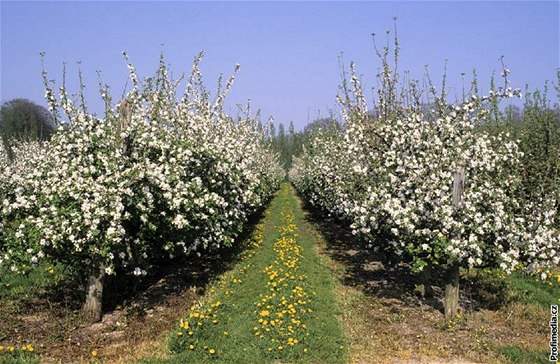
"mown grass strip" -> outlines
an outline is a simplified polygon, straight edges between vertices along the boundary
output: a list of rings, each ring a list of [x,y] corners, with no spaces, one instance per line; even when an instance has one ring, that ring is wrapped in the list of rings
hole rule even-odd
[[[314,303],[312,296],[316,296],[316,292],[308,292],[307,275],[302,271],[300,262],[303,257],[303,249],[298,243],[297,227],[294,223],[293,215],[289,206],[284,206],[281,214],[280,237],[274,244],[275,259],[263,269],[262,273],[268,277],[267,288],[266,292],[260,294],[259,300],[255,302],[256,310],[254,311],[258,324],[253,328],[255,336],[267,343],[269,352],[272,357],[281,359],[287,356],[300,356],[308,351],[306,340],[309,335],[306,331],[308,327],[306,322],[313,310],[310,306]]]
[[[315,363],[337,363],[345,361],[345,348],[341,325],[337,319],[339,314],[333,295],[334,283],[329,270],[322,263],[314,250],[316,242],[303,226],[303,213],[289,184],[284,184],[271,204],[251,241],[253,246],[245,258],[231,271],[223,275],[209,290],[202,302],[189,310],[169,339],[170,348],[176,355],[170,359],[149,359],[146,363],[202,363],[206,362],[245,363],[292,362]]]

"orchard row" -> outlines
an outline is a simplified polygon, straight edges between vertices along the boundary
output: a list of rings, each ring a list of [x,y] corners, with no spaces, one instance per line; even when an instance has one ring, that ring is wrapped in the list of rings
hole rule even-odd
[[[59,129],[49,141],[11,144],[9,154],[4,151],[0,155],[0,198],[2,205],[0,216],[0,265],[18,273],[31,268],[44,259],[64,263],[89,276],[85,313],[99,320],[104,275],[144,275],[155,265],[182,255],[195,259],[201,255],[234,244],[249,215],[263,207],[270,199],[284,175],[275,155],[265,148],[262,133],[254,119],[236,120],[223,112],[224,99],[233,82],[233,75],[212,101],[203,84],[199,64],[202,55],[196,58],[181,98],[177,98],[179,83],[170,79],[163,57],[155,76],[141,80],[126,55],[132,88],[122,100],[114,106],[107,86],[100,86],[100,93],[106,105],[104,118],[89,113],[83,99],[73,102],[63,84],[57,97],[45,72],[46,97]]]
[[[343,108],[344,130],[334,128],[316,133],[302,155],[294,161],[289,177],[303,196],[325,211],[347,222],[369,247],[394,261],[409,263],[412,270],[429,277],[433,271],[445,275],[447,280],[445,304],[448,317],[457,313],[459,268],[493,268],[507,273],[523,270],[538,274],[544,279],[556,273],[560,259],[560,245],[558,208],[560,195],[557,182],[549,182],[551,193],[540,193],[540,185],[528,185],[526,175],[536,175],[532,169],[528,174],[523,162],[524,154],[517,141],[505,133],[490,132],[488,126],[494,123],[494,107],[500,99],[518,96],[520,92],[507,86],[507,68],[504,73],[506,85],[483,96],[473,93],[457,104],[448,104],[444,94],[426,103],[423,97],[433,91],[419,92],[415,84],[401,86],[385,55],[379,82],[379,97],[373,110],[368,107],[359,80],[353,67],[350,84],[343,84],[340,100]]]

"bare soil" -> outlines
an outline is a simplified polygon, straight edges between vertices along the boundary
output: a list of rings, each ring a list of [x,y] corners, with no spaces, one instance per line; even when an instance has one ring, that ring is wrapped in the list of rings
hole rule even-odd
[[[73,363],[94,362],[113,363],[134,362],[141,358],[150,357],[165,357],[170,354],[166,344],[166,336],[171,333],[187,310],[201,298],[210,282],[235,264],[241,248],[236,248],[221,254],[208,254],[191,261],[177,261],[163,267],[154,275],[134,284],[134,288],[123,286],[123,282],[110,288],[118,292],[104,301],[104,314],[101,322],[92,325],[83,321],[80,315],[80,306],[83,290],[76,282],[70,282],[48,289],[37,297],[23,298],[16,302],[0,302],[0,342],[7,342],[13,345],[32,344],[41,357],[41,361],[47,363]]]

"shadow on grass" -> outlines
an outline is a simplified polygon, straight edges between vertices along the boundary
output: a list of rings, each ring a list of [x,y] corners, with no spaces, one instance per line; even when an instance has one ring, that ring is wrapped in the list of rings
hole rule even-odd
[[[162,261],[155,272],[142,280],[138,280],[133,277],[126,277],[122,279],[108,281],[106,287],[108,294],[104,303],[104,312],[109,312],[123,306],[128,308],[139,315],[143,315],[147,309],[156,306],[171,296],[188,289],[194,290],[199,296],[204,294],[210,282],[232,268],[239,261],[241,253],[247,248],[245,243],[253,233],[257,224],[263,217],[264,209],[250,216],[243,231],[232,246],[217,250],[210,254],[203,254],[199,257],[193,256],[176,258],[170,261]]]
[[[427,304],[442,306],[435,300],[423,299],[415,294],[415,288],[420,282],[420,278],[410,272],[407,264],[390,262],[388,258],[381,253],[377,253],[366,247],[364,242],[350,232],[349,224],[327,215],[322,211],[309,204],[302,198],[304,208],[307,212],[306,217],[307,221],[317,226],[323,236],[327,246],[326,252],[330,257],[344,266],[345,270],[342,282],[346,285],[359,288],[368,295],[393,300],[398,300],[402,303],[417,305],[422,300]]]
[[[322,211],[313,206],[300,196],[304,208],[307,212],[306,217],[307,221],[317,226],[323,236],[327,246],[326,252],[331,258],[340,263],[345,267],[342,283],[346,285],[358,288],[367,295],[380,298],[407,306],[427,305],[443,313],[444,277],[442,272],[435,271],[431,273],[431,287],[433,291],[433,296],[422,294],[423,278],[418,274],[412,273],[408,264],[403,262],[395,262],[382,253],[376,252],[366,247],[366,243],[352,233],[348,223],[327,215]],[[494,280],[470,274],[463,274],[461,278],[460,302],[464,309],[475,311],[482,309],[498,309],[508,302],[507,295],[508,286],[502,281]]]
[[[124,275],[111,276],[107,278],[104,288],[103,307],[104,314],[123,308],[140,316],[147,310],[163,302],[169,297],[190,288],[198,294],[203,294],[209,282],[234,266],[239,259],[240,253],[246,248],[245,244],[236,243],[230,247],[224,248],[211,254],[203,254],[199,257],[195,256],[176,258],[170,261],[163,261],[157,265],[152,273],[142,279]],[[4,301],[4,308],[10,306],[9,310],[13,313],[27,314],[47,310],[60,316],[67,312],[76,312],[80,310],[85,297],[85,277],[77,274],[63,265],[58,265],[56,273],[50,276],[44,272],[33,272],[14,281],[10,289],[14,292],[1,295]],[[237,239],[237,242],[244,242],[252,235],[256,225],[262,218],[264,209],[250,216],[245,228]]]

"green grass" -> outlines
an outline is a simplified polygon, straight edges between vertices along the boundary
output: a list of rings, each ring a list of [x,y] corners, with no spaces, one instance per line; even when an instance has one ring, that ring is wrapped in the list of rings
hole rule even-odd
[[[510,275],[503,276],[497,271],[489,271],[473,269],[467,272],[464,277],[474,298],[485,308],[495,310],[504,307],[511,303],[516,303],[532,305],[549,308],[551,304],[560,304],[560,286],[557,282],[543,281],[538,277],[521,272],[515,272]]]
[[[12,347],[0,346],[0,364],[36,364],[40,363],[40,359],[39,355],[35,352],[26,351],[28,350],[23,347]]]
[[[505,278],[509,297],[508,301],[511,302],[521,303],[533,308],[529,312],[535,312],[541,308],[548,310],[551,304],[558,304],[560,300],[560,288],[557,282],[551,283],[541,281],[539,278],[530,276],[522,273],[515,273]],[[506,358],[508,362],[524,364],[525,363],[551,363],[548,359],[549,351],[542,349],[532,349],[511,345],[505,345],[497,348],[497,352]]]
[[[62,265],[53,265],[47,262],[43,262],[35,268],[24,274],[15,274],[6,269],[0,269],[0,300],[4,304],[13,302],[18,304],[24,301],[33,301],[37,296],[65,279],[67,273]]]
[[[560,303],[560,288],[557,282],[543,281],[538,277],[521,272],[516,272],[510,275],[502,276],[496,271],[473,270],[465,276],[472,286],[477,300],[485,304],[486,308],[502,310],[507,313],[516,306],[518,312],[521,307],[525,319],[530,321],[547,323],[550,305]],[[506,345],[495,343],[491,345],[492,351],[505,362],[518,363],[549,363],[547,349],[539,348],[529,348],[511,342]],[[519,331],[530,330],[532,328],[517,327]]]
[[[66,279],[68,273],[62,265],[53,265],[47,262],[43,262],[32,270],[25,274],[16,274],[5,269],[0,269],[0,316],[5,318],[22,313],[26,313],[28,309],[41,302],[41,296],[48,293],[58,284]],[[22,341],[14,342],[8,340],[10,327],[10,322],[6,321],[0,324],[0,364],[32,364],[40,362],[39,354],[22,349]],[[13,351],[8,350],[12,347]]]
[[[0,364],[37,364],[41,362],[40,358],[38,355],[28,354],[20,354],[16,355],[4,354],[0,354]]]
[[[219,307],[212,307],[212,313],[217,316],[201,319],[202,325],[197,327],[192,336],[188,335],[188,330],[177,327],[177,331],[170,334],[169,346],[177,354],[169,359],[146,359],[144,363],[202,363],[206,362],[245,363],[293,362],[304,363],[337,363],[344,362],[346,358],[346,347],[340,322],[336,318],[340,313],[333,295],[334,281],[329,270],[322,262],[315,250],[317,242],[306,227],[302,211],[291,187],[286,183],[282,187],[266,213],[262,228],[262,245],[255,249],[232,270],[213,283],[206,296],[197,311],[205,311],[213,304],[220,302]],[[269,278],[262,270],[274,261],[278,254],[273,249],[274,243],[281,237],[277,227],[282,226],[281,211],[290,211],[294,218],[293,222],[297,227],[297,244],[303,248],[297,273],[306,276],[299,284],[309,294],[311,299],[309,306],[313,311],[302,316],[307,328],[293,335],[299,340],[296,345],[290,346],[273,343],[268,339],[255,336],[255,327],[260,328],[258,321],[261,308],[256,307],[263,294],[269,293],[267,286]],[[188,349],[190,344],[196,345],[193,350]],[[276,348],[285,346],[285,350]],[[241,283],[233,283],[240,279]],[[211,355],[211,349],[216,351]]]
[[[515,273],[506,278],[506,280],[512,301],[521,302],[529,304],[534,304],[545,307],[550,307],[551,304],[560,304],[560,287],[556,281],[551,285],[536,278],[520,273]]]
[[[508,362],[514,363],[527,364],[527,363],[542,364],[551,363],[548,359],[549,353],[545,350],[530,350],[525,348],[521,348],[514,346],[506,345],[498,348],[498,352],[508,360]]]

